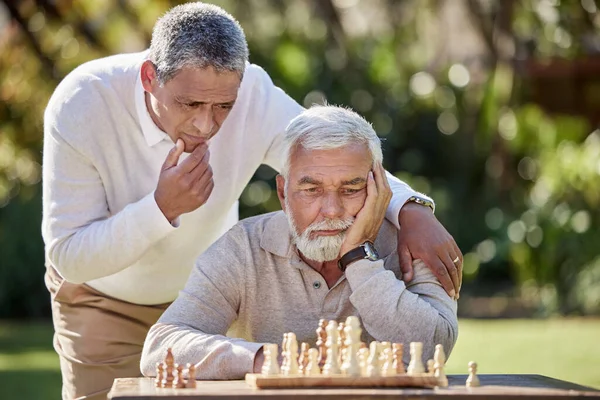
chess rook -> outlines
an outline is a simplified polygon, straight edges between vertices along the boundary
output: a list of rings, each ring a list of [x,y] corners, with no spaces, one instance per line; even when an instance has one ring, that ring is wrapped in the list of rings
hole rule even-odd
[[[410,342],[410,351],[411,359],[407,371],[407,375],[413,375],[424,374],[425,370],[422,359],[422,355],[423,343],[419,342]]]

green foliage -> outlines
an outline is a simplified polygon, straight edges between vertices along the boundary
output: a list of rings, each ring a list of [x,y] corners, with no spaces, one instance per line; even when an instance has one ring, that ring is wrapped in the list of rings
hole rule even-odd
[[[247,33],[252,61],[266,68],[276,84],[305,106],[322,102],[349,105],[369,119],[384,141],[385,168],[420,190],[431,194],[437,202],[437,216],[454,236],[465,255],[465,290],[489,295],[498,290],[509,290],[538,304],[542,313],[600,314],[600,299],[588,281],[599,278],[597,251],[600,196],[599,133],[593,132],[589,110],[600,110],[596,78],[575,87],[576,80],[562,74],[586,60],[599,26],[598,1],[567,2],[529,0],[520,2],[486,1],[386,1],[380,2],[280,1],[240,2],[215,1],[238,18]],[[39,233],[40,211],[40,174],[43,109],[57,81],[78,64],[104,55],[145,49],[155,19],[176,2],[70,1],[45,2],[31,0],[12,7],[15,2],[4,2],[15,23],[5,31],[0,62],[0,208],[0,316],[26,316],[47,314],[47,295],[43,287],[43,247]],[[273,171],[261,167],[242,196],[239,214],[244,217],[280,208],[274,189]],[[555,104],[567,89],[576,96],[581,92],[587,102],[561,113]],[[552,64],[560,56],[562,64]]]

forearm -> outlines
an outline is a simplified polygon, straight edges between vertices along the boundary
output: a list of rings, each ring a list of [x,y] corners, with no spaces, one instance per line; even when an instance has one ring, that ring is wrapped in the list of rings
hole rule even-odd
[[[126,268],[134,263],[152,246],[174,229],[161,213],[157,206],[152,193],[137,202],[130,204],[118,213],[108,218],[93,222],[86,226],[76,227],[69,227],[65,226],[70,221],[77,223],[71,219],[73,208],[61,215],[59,212],[51,213],[50,224],[45,231],[47,257],[51,263],[65,279],[77,283],[81,283],[113,274]]]
[[[254,360],[257,353],[263,344],[249,342],[241,339],[229,338],[225,336],[208,334],[184,325],[166,324],[158,323],[151,328],[146,339],[142,353],[141,364],[141,371],[146,376],[156,376],[156,363],[164,361],[168,348],[171,348],[175,357],[175,362],[181,365],[189,363],[196,365],[196,378],[206,380],[217,379],[221,380],[232,379],[242,379],[246,373],[253,372]]]
[[[397,279],[393,272],[385,269],[382,261],[372,262],[363,259],[350,265],[345,272],[353,293],[350,300],[362,318],[365,329],[377,340],[407,343],[423,342],[423,355],[425,359],[433,358],[435,344],[442,344],[449,355],[457,339],[458,327],[456,315],[456,303],[443,290],[424,265],[415,265],[416,276],[409,289],[403,281]],[[405,351],[405,361],[409,360],[409,355]]]

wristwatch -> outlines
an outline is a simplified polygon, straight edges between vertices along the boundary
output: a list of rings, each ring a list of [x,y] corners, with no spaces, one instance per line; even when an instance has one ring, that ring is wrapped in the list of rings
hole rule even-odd
[[[379,260],[379,255],[372,242],[368,241],[360,245],[360,246],[349,251],[341,257],[338,261],[338,268],[344,273],[348,265],[355,261],[362,259],[366,259],[371,261],[375,261]]]
[[[420,205],[429,207],[433,211],[435,211],[435,207],[434,203],[430,200],[426,198],[418,196],[414,196],[409,197],[405,204],[410,202],[414,202]]]

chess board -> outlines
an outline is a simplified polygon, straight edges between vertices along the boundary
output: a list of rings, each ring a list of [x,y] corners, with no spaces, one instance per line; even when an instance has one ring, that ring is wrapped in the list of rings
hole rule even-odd
[[[440,385],[438,379],[434,376],[426,374],[414,375],[413,376],[405,374],[389,376],[377,376],[373,377],[361,376],[354,377],[348,376],[285,376],[281,375],[275,376],[267,376],[260,374],[246,374],[245,381],[249,386],[260,389],[295,388],[319,387],[328,388],[334,387],[341,388],[352,388],[393,387],[397,388],[408,387],[432,388]]]

